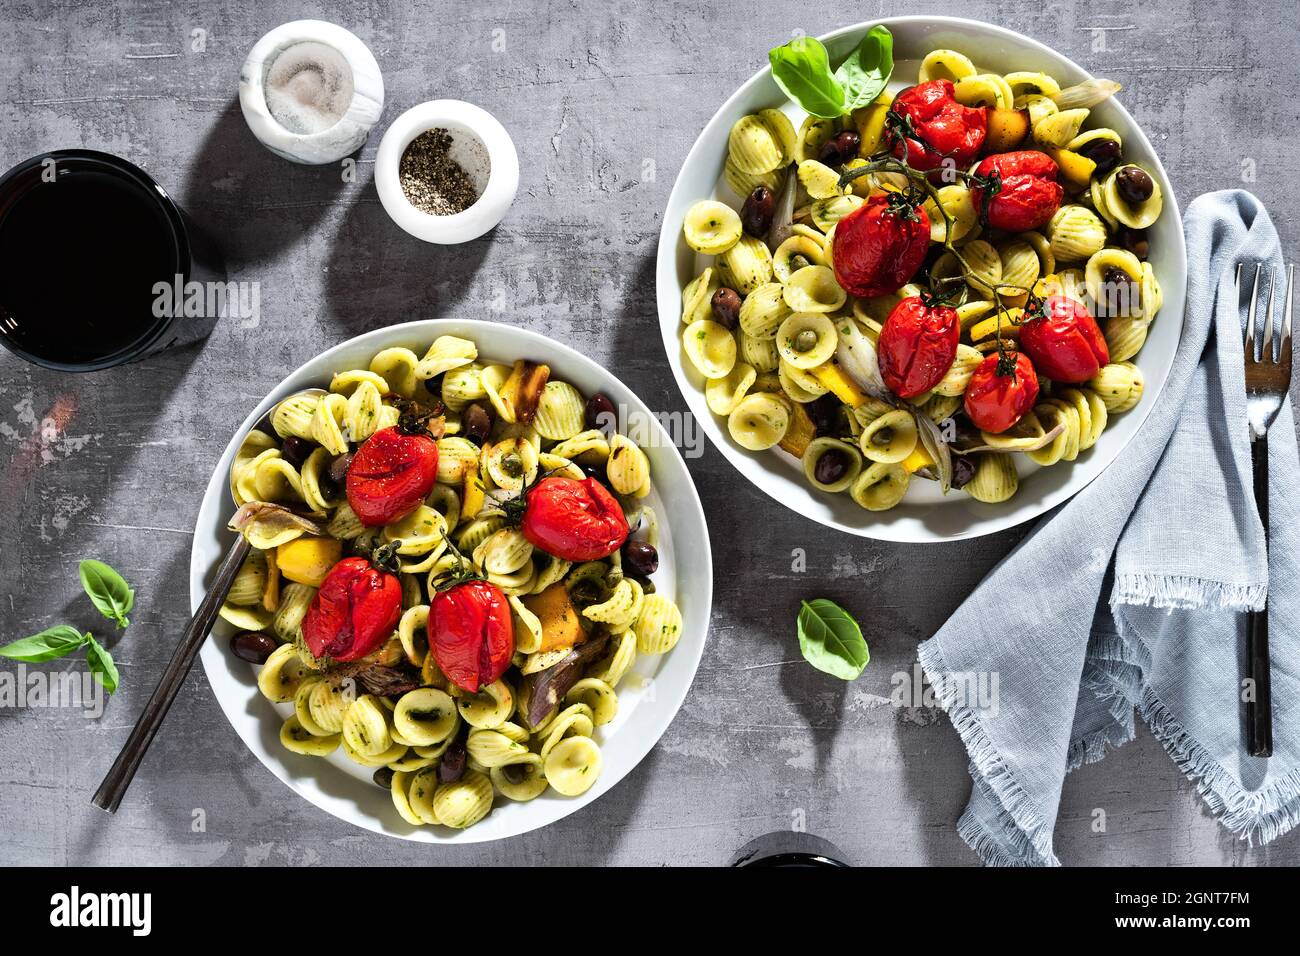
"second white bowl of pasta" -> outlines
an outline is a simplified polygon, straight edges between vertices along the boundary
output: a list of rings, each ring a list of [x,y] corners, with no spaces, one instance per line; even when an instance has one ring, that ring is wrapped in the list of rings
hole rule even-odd
[[[861,63],[872,26],[883,25],[892,37],[893,73],[878,97],[828,120],[809,115],[779,88],[770,68],[761,69],[721,107],[690,150],[670,196],[660,237],[656,278],[661,335],[678,385],[706,434],[744,476],[769,496],[813,520],[856,535],[908,542],[942,541],[988,534],[1037,517],[1081,490],[1124,450],[1160,393],[1181,334],[1187,267],[1178,205],[1151,143],[1108,86],[1039,40],[985,23],[946,17],[898,17],[847,27],[822,37],[832,68],[852,55]],[[1037,368],[1037,387],[1009,424],[972,426],[973,382],[1015,380],[1016,363],[1022,323],[1047,315],[1052,299],[1086,302],[1093,315],[1078,320],[1103,334],[1110,358],[1098,348],[1096,369],[1056,381]],[[954,356],[913,394],[882,380],[881,332],[900,302],[937,293],[960,325]],[[907,273],[878,293],[873,275],[856,287],[836,236],[840,221],[902,216],[924,205],[929,233]],[[1063,189],[1042,219],[1016,229],[991,222],[988,194],[999,194],[981,163],[996,154],[999,165],[1018,151],[1032,151]],[[925,167],[925,108],[919,93],[897,109],[902,91],[947,82],[951,115],[985,107],[981,139],[945,181],[943,163]],[[1094,309],[1102,288],[1133,292],[1131,305]],[[899,163],[893,145],[906,139],[914,145]],[[956,479],[948,451],[962,454]]]
[[[422,842],[478,842],[521,834],[567,816],[616,784],[652,747],[680,707],[700,659],[709,619],[712,576],[707,528],[690,476],[666,431],[628,388],[589,359],[534,332],[482,322],[433,319],[377,330],[330,349],[289,375],[246,419],[217,465],[200,510],[191,560],[190,599],[196,608],[230,539],[232,519],[254,547],[200,656],[220,706],[250,749],[281,780],[325,811],[371,831]],[[616,415],[589,429],[584,405],[599,392]],[[414,499],[400,503],[422,453],[431,468]],[[587,525],[555,520],[574,499],[591,519]],[[406,456],[395,473],[376,468],[375,451]],[[540,495],[560,504],[547,516]]]

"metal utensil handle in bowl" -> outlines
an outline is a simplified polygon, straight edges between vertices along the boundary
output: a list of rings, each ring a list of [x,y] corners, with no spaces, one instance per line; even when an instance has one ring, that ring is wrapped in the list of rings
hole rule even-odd
[[[152,742],[194,661],[199,649],[211,630],[237,573],[250,551],[250,544],[241,534],[230,547],[219,565],[215,579],[181,639],[158,684],[131,732],[124,746],[92,799],[94,805],[110,813],[116,812],[144,756]]]

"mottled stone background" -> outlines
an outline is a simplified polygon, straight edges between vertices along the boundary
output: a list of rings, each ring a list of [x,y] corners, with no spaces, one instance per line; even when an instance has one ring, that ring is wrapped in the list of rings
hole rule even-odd
[[[8,641],[63,619],[107,630],[79,593],[76,561],[96,555],[119,567],[140,591],[131,629],[115,647],[123,687],[97,722],[66,711],[0,709],[0,863],[678,863],[717,864],[753,835],[790,826],[798,814],[858,863],[975,864],[953,827],[969,791],[964,750],[944,716],[889,706],[890,676],[911,666],[917,643],[931,634],[1023,531],[926,549],[875,543],[824,530],[762,498],[711,449],[690,464],[713,527],[737,532],[714,535],[717,587],[710,639],[690,698],[656,749],[606,798],[546,830],[493,846],[435,849],[366,834],[311,807],[260,766],[233,733],[196,668],[116,818],[92,809],[87,801],[134,720],[189,616],[186,585],[191,533],[203,486],[237,423],[288,369],[350,335],[402,320],[458,314],[531,327],[582,349],[626,378],[654,409],[682,410],[656,331],[652,270],[661,211],[686,150],[722,100],[797,28],[813,33],[884,14],[957,12],[1027,32],[1127,87],[1123,100],[1150,133],[1184,202],[1202,191],[1241,184],[1244,160],[1294,251],[1297,101],[1277,70],[1295,60],[1294,5],[1204,0],[1106,0],[1088,4],[920,0],[914,3],[507,2],[367,3],[214,2],[3,2],[0,20],[0,167],[49,148],[84,146],[122,154],[156,175],[226,250],[232,279],[261,282],[261,326],[222,323],[203,347],[81,378],[49,373],[0,354],[0,577],[6,597],[0,637]],[[417,101],[465,97],[498,115],[515,139],[523,166],[519,200],[491,236],[457,249],[430,247],[398,231],[381,209],[371,179],[378,134],[360,151],[358,181],[343,183],[338,168],[293,167],[260,147],[245,127],[236,100],[237,67],[256,38],[279,22],[313,16],[340,21],[369,42],[386,76],[385,123]],[[1060,857],[1074,864],[1300,864],[1300,832],[1252,851],[1223,831],[1146,731],[1135,742],[1068,779],[1056,835]],[[852,686],[824,677],[798,660],[793,623],[799,599],[817,592],[840,598],[863,618],[874,661]],[[57,437],[41,429],[53,411],[72,413]],[[808,572],[791,573],[791,548],[807,549]],[[190,832],[193,809],[206,810],[206,833]],[[1091,832],[1094,809],[1106,811],[1106,833]],[[191,51],[192,30],[206,30],[206,51]]]

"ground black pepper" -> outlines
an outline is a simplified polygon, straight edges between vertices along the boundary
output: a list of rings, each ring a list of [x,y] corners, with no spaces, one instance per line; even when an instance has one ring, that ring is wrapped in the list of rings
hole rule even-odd
[[[399,165],[399,180],[406,198],[418,209],[428,214],[443,216],[459,213],[473,205],[478,199],[477,189],[464,169],[449,153],[453,140],[446,128],[433,128],[422,133],[412,140],[404,152]]]

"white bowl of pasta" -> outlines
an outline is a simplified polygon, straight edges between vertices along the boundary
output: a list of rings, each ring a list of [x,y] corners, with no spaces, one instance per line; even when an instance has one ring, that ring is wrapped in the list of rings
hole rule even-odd
[[[290,374],[244,421],[214,471],[199,512],[191,560],[190,601],[197,609],[237,522],[255,550],[238,575],[201,660],[218,702],[240,737],[268,769],[315,806],[368,830],[424,843],[477,842],[514,836],[552,823],[597,798],[630,772],[658,740],[682,703],[702,654],[710,612],[712,573],[707,526],[688,470],[660,422],[624,384],[589,359],[534,332],[484,322],[434,319],[376,330],[329,349]],[[615,414],[588,430],[584,402],[599,392]],[[398,447],[402,464],[393,471],[375,471],[373,451]],[[431,446],[427,473],[411,499],[408,481]]]
[[[664,347],[686,402],[723,455],[766,495],[822,524],[861,536],[908,542],[944,541],[992,533],[1037,517],[1077,493],[1123,451],[1161,391],[1181,334],[1187,263],[1178,206],[1153,146],[1107,84],[1039,41],[980,21],[928,16],[891,18],[844,28],[814,41],[798,40],[782,49],[783,81],[796,73],[802,85],[779,86],[770,66],[759,71],[721,107],[690,150],[667,203],[658,251],[657,297]],[[1059,335],[1072,336],[1084,354],[1061,360]],[[892,41],[892,74],[881,68],[880,47]],[[918,238],[900,223],[923,212]],[[815,84],[821,74],[835,78],[831,94]],[[1027,383],[1018,397],[1005,384]]]

